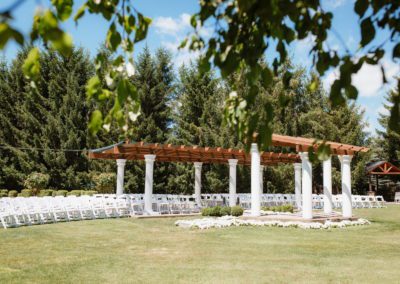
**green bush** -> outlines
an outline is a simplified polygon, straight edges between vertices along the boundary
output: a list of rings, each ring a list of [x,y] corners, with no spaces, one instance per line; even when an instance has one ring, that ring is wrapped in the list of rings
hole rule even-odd
[[[221,214],[221,207],[219,206],[214,206],[216,207],[212,207],[212,209],[210,213],[210,216],[217,217],[223,216]]]
[[[262,207],[262,210],[266,211],[281,212],[289,212],[293,213],[294,212],[294,208],[293,206],[288,204],[289,205],[274,206],[266,207]]]
[[[39,197],[49,196],[53,196],[53,190],[47,189],[43,189],[45,190],[40,190],[40,192],[38,194]]]
[[[98,192],[94,190],[83,190],[81,193],[81,195],[87,195],[91,196],[95,194],[98,194]]]
[[[231,210],[231,215],[234,216],[242,216],[244,211],[243,208],[242,208],[239,206],[234,206],[230,208]]]
[[[222,216],[231,215],[231,207],[222,207],[220,211],[221,215]]]
[[[20,196],[25,197],[29,197],[33,196],[33,191],[30,189],[23,189],[20,194],[17,195]]]
[[[67,196],[78,196],[78,197],[80,196],[82,191],[80,190],[73,190],[69,192],[68,191]]]
[[[1,189],[0,192],[0,198],[3,197],[8,197],[8,190],[6,189]]]
[[[38,194],[40,190],[45,189],[48,184],[50,177],[48,174],[45,174],[34,172],[27,177],[24,183],[24,185],[26,188],[31,190],[33,195],[37,195]]]
[[[210,207],[205,207],[204,209],[203,207],[201,211],[202,215],[203,216],[210,216],[210,215],[212,208]]]
[[[17,197],[18,193],[16,190],[10,190],[8,193],[8,197]]]
[[[58,191],[53,191],[53,196],[63,196],[65,197],[67,195],[68,191],[66,190],[56,190]]]
[[[235,216],[239,216],[243,215],[243,210],[240,206],[228,207],[224,207],[216,206],[214,207],[209,207],[203,208],[201,212],[203,216],[208,216],[219,217],[229,215]]]
[[[115,189],[116,178],[116,174],[114,173],[100,173],[102,174],[94,175],[92,179],[96,186],[96,190],[100,193],[114,193]]]

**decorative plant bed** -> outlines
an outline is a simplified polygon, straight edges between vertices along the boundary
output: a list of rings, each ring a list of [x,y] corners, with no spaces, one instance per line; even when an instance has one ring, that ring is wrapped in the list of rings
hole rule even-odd
[[[221,228],[233,226],[255,226],[278,227],[290,228],[313,229],[320,229],[341,228],[353,226],[368,225],[371,223],[366,219],[348,220],[342,220],[338,222],[327,220],[323,223],[319,222],[293,221],[267,220],[248,219],[244,219],[239,217],[227,216],[222,217],[214,218],[205,218],[189,220],[179,220],[175,222],[175,225],[184,228],[208,229],[213,228]]]

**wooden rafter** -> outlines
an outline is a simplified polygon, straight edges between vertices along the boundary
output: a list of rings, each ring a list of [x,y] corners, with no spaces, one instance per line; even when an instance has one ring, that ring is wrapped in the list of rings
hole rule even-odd
[[[400,169],[389,162],[387,161],[380,161],[372,164],[367,167],[367,174],[370,175],[400,175]]]
[[[136,143],[130,143],[120,144],[100,151],[96,150],[89,151],[89,158],[96,159],[116,159],[139,160],[144,160],[144,155],[149,154],[156,154],[156,161],[165,162],[199,162],[221,164],[227,164],[229,159],[237,159],[239,164],[244,165],[249,165],[251,162],[250,154],[240,149],[226,149],[219,147],[215,148],[209,147],[190,146],[180,145],[179,146],[168,144],[148,144],[141,142]],[[264,152],[260,152],[261,164],[266,165],[274,165],[280,163],[291,163],[300,162],[299,155],[291,153],[289,154],[284,153]]]
[[[273,134],[272,137],[272,142],[273,146],[278,146],[294,148],[298,152],[304,151],[308,151],[309,147],[317,148],[323,141],[309,138],[297,137],[287,136],[283,135]],[[326,144],[330,146],[332,154],[337,155],[353,155],[357,152],[368,152],[370,148],[358,146],[328,141],[325,141]]]

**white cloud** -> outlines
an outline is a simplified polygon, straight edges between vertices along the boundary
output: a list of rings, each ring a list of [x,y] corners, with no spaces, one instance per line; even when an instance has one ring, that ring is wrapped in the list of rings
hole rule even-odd
[[[162,43],[160,44],[173,53],[174,57],[174,66],[179,67],[183,64],[189,64],[192,60],[192,62],[196,60],[199,57],[200,53],[199,51],[192,51],[187,48],[187,47],[178,50],[178,46],[179,46],[182,39],[178,39],[174,41],[168,41],[160,42]]]
[[[383,60],[383,64],[388,82],[388,85],[383,85],[382,74],[379,66],[375,65],[365,65],[360,69],[358,73],[352,76],[352,80],[356,88],[358,89],[360,96],[369,97],[379,95],[380,91],[384,91],[393,87],[395,82],[394,77],[400,73],[400,69],[398,65],[389,60]]]
[[[152,26],[158,34],[162,36],[161,45],[173,53],[175,66],[178,67],[183,64],[187,64],[191,61],[193,61],[200,56],[200,52],[196,51],[191,51],[187,48],[182,49],[178,49],[179,46],[184,39],[192,32],[194,32],[194,30],[190,23],[191,15],[187,13],[182,13],[179,17],[175,18],[167,17],[159,17],[155,18]],[[211,36],[212,29],[208,27],[201,27],[198,31],[200,36],[206,39]]]
[[[161,34],[172,35],[176,36],[181,33],[185,31],[186,29],[190,28],[190,15],[186,13],[183,13],[176,19],[169,17],[159,17],[155,18],[153,25],[157,32]]]
[[[364,97],[371,97],[375,96],[380,95],[384,92],[394,87],[396,82],[395,77],[400,75],[400,67],[396,64],[390,60],[384,59],[382,63],[384,67],[385,71],[386,79],[388,80],[388,84],[384,85],[383,83],[381,70],[379,65],[372,65],[364,64],[357,74],[352,75],[352,82],[359,92],[359,96]],[[329,90],[334,80],[338,78],[339,71],[335,69],[325,75],[323,79],[324,87]]]
[[[335,9],[342,6],[346,4],[347,0],[326,0],[322,2],[327,8],[331,9]]]

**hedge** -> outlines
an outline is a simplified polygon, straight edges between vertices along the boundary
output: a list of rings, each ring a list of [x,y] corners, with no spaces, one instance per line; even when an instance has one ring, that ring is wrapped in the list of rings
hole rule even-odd
[[[227,215],[238,216],[244,215],[243,214],[243,210],[240,206],[226,207],[214,206],[216,207],[209,207],[203,208],[201,212],[203,216],[208,216],[219,217]]]
[[[294,208],[293,205],[291,205],[287,204],[289,205],[274,206],[266,207],[262,207],[262,210],[266,211],[281,212],[289,212],[293,213],[294,212]]]
[[[17,197],[18,193],[16,190],[10,190],[8,193],[8,197]]]

